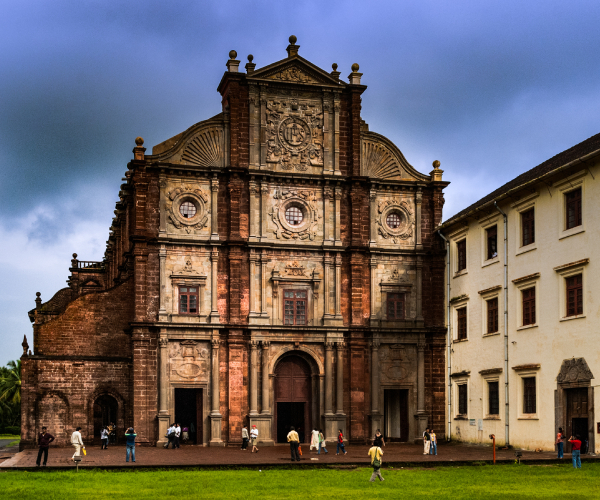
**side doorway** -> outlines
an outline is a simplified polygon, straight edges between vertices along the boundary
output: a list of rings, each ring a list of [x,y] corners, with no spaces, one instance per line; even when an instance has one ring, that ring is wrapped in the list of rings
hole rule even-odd
[[[182,429],[188,427],[189,440],[187,444],[203,444],[203,390],[191,388],[175,388],[175,419],[173,423],[179,423]],[[183,439],[183,433],[179,442],[186,444]]]
[[[409,438],[408,401],[408,389],[384,389],[384,430],[383,434],[386,441],[404,442],[408,442]]]
[[[567,438],[577,435],[580,437],[582,444],[581,450],[582,454],[588,452],[589,440],[588,388],[583,388],[567,389],[567,409],[566,430]],[[571,445],[567,442],[566,451],[571,453]]]

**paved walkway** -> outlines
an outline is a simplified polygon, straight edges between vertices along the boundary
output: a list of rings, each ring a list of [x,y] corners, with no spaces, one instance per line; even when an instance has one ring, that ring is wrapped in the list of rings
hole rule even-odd
[[[243,451],[236,447],[216,448],[188,445],[182,445],[180,449],[166,449],[151,447],[136,447],[136,462],[125,463],[125,446],[111,446],[106,450],[102,450],[98,447],[87,447],[87,456],[83,457],[80,467],[99,467],[104,468],[127,467],[203,467],[236,466],[249,467],[283,465],[291,465],[289,447],[285,445],[281,446],[261,447],[259,453],[251,453],[250,449]],[[423,445],[405,444],[389,444],[384,448],[383,465],[406,466],[420,466],[445,465],[449,463],[466,463],[492,460],[492,446],[470,445],[453,443],[438,446],[438,456],[422,455]],[[346,447],[348,454],[335,456],[335,446],[329,446],[329,453],[318,455],[316,451],[310,452],[308,445],[302,445],[304,454],[299,465],[334,466],[347,467],[369,465],[367,453],[369,447],[365,445],[350,445]],[[34,468],[38,450],[29,449],[18,453],[11,458],[0,463],[0,468]],[[49,455],[48,467],[57,468],[66,468],[75,466],[70,459],[73,453],[73,448],[51,448]],[[556,461],[556,452],[540,452],[523,451],[522,461]],[[515,450],[499,450],[497,454],[497,461],[515,461]],[[595,460],[597,457],[585,455],[583,460]],[[564,461],[570,461],[570,455],[566,454]]]

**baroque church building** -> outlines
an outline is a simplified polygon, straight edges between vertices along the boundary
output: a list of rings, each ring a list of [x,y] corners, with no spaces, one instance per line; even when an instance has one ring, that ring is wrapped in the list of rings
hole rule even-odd
[[[139,136],[119,194],[105,255],[101,263],[72,259],[68,285],[44,303],[39,294],[29,315],[34,327],[32,351],[25,340],[22,361],[22,446],[32,446],[43,424],[65,445],[73,428],[80,425],[85,442],[99,439],[99,427],[114,421],[120,431],[133,424],[141,444],[161,445],[170,421],[190,428],[192,441],[213,447],[241,443],[242,425],[257,425],[262,444],[282,442],[293,424],[308,441],[311,428],[322,428],[328,440],[334,440],[340,427],[350,443],[365,443],[379,428],[390,441],[414,441],[429,424],[444,438],[445,400],[444,243],[434,231],[441,222],[445,182],[437,161],[428,176],[416,171],[392,142],[369,129],[361,117],[362,74],[354,63],[348,84],[341,80],[336,63],[328,73],[299,56],[295,37],[291,36],[286,58],[257,70],[251,55],[243,73],[233,50],[219,85],[222,112],[153,147],[149,156]]]

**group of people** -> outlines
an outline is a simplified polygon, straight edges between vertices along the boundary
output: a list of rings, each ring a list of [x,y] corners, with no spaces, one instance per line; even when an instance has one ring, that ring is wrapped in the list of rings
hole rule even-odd
[[[582,443],[581,439],[579,435],[572,435],[568,440],[571,444],[572,464],[574,468],[581,468],[581,453]],[[558,452],[558,458],[562,459],[564,455],[564,447],[565,435],[562,427],[559,428],[557,435],[556,443]]]
[[[180,439],[182,431],[179,423],[175,424],[171,424],[168,429],[166,434],[167,442],[164,446],[165,449],[168,449],[171,444],[172,449],[180,448]],[[185,432],[187,435],[187,427]],[[184,435],[184,439],[187,437]]]
[[[432,428],[427,428],[423,434],[424,446],[424,450],[423,455],[437,455],[437,438]]]
[[[116,444],[116,428],[115,424],[111,422],[109,425],[102,427],[100,431],[101,445],[101,449],[107,449],[109,444]]]
[[[252,428],[249,434],[247,427],[244,425],[242,429],[242,445],[241,450],[246,450],[248,446],[250,439],[252,446],[251,453],[258,452],[259,450],[257,446],[258,439],[259,433],[256,425],[252,425]]]

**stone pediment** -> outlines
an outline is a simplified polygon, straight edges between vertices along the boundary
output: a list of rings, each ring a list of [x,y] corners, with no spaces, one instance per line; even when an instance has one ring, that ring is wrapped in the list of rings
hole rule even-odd
[[[570,359],[563,360],[560,371],[557,377],[557,382],[560,384],[570,384],[568,383],[582,384],[589,383],[594,377],[585,359],[583,358],[574,358]]]
[[[361,169],[362,175],[374,178],[386,180],[413,181],[430,181],[430,176],[422,174],[410,165],[399,149],[387,138],[374,132],[366,131],[361,134]]]
[[[247,80],[258,79],[263,79],[289,83],[314,85],[341,86],[345,84],[325,71],[299,56],[295,56],[277,62],[260,69],[247,76]]]

